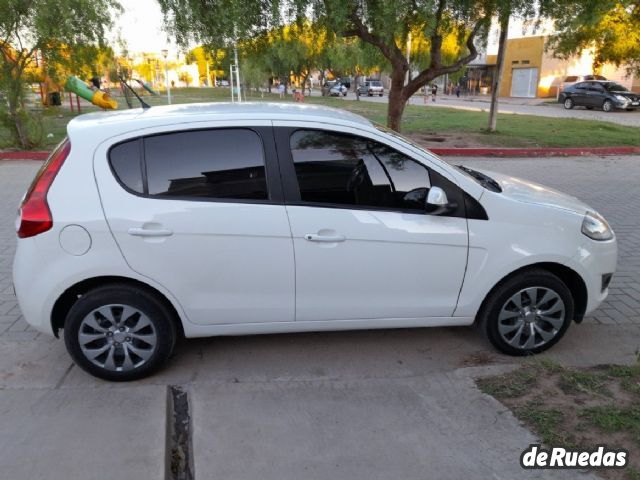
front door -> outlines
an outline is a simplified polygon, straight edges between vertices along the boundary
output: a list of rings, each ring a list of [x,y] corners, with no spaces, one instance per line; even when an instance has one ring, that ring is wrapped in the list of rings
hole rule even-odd
[[[437,216],[426,213],[425,202],[428,189],[437,182],[453,188],[452,183],[406,154],[371,139],[334,131],[277,129],[279,157],[286,186],[287,207],[294,243],[296,267],[296,321],[402,318],[450,317],[453,313],[465,271],[468,244],[466,219],[461,216]]]
[[[101,149],[96,152],[94,167],[108,224],[127,262],[132,269],[162,285],[177,298],[192,323],[203,325],[294,321],[294,262],[289,225],[281,194],[271,126],[259,127],[210,128],[156,133],[123,141],[108,151]]]

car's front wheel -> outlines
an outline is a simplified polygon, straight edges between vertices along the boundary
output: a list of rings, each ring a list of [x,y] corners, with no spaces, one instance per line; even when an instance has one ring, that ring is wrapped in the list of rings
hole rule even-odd
[[[558,277],[547,271],[535,269],[518,273],[499,284],[488,296],[479,317],[480,326],[492,344],[499,350],[509,355],[520,356],[539,353],[551,347],[561,339],[573,318],[574,312],[573,296],[568,288]]]
[[[613,110],[613,104],[611,101],[607,100],[605,100],[602,106],[602,110],[606,112],[609,112]]]
[[[76,364],[92,375],[111,381],[128,381],[145,377],[156,371],[166,363],[174,347],[176,336],[176,327],[173,316],[165,304],[147,290],[133,286],[123,285],[109,285],[92,290],[81,296],[68,313],[64,326],[64,335],[66,347]]]
[[[575,105],[574,101],[570,98],[566,98],[564,102],[564,108],[567,109],[572,109]]]

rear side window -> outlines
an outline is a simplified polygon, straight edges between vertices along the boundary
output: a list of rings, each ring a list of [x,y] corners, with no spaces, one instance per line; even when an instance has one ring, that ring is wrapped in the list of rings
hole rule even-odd
[[[350,206],[405,210],[425,210],[426,195],[430,186],[429,172],[426,167],[410,158],[382,144],[363,138],[344,134],[314,130],[300,130],[293,133],[290,140],[290,145],[302,202],[321,203],[340,206]]]
[[[111,166],[116,176],[125,187],[137,193],[143,193],[143,179],[141,165],[141,139],[137,139],[121,143],[111,148],[109,155]]]
[[[180,132],[145,138],[145,155],[149,195],[227,199],[245,199],[268,200],[263,147],[261,140],[256,132],[246,129],[221,129]]]
[[[186,198],[256,200],[269,200],[266,180],[264,150],[261,139],[257,133],[248,129],[215,129],[177,132],[146,137],[119,144],[112,148],[109,155],[112,169],[122,184],[134,192],[156,196]]]

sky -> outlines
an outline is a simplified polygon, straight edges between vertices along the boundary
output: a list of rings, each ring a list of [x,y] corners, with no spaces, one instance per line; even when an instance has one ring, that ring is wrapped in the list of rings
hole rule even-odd
[[[120,32],[120,36],[126,41],[128,49],[130,53],[141,52],[159,52],[163,49],[167,48],[171,51],[170,55],[175,55],[178,49],[167,41],[167,35],[162,29],[163,23],[162,14],[159,6],[156,0],[121,0],[124,11],[120,17],[115,19],[115,30],[112,34],[115,39],[118,29]]]

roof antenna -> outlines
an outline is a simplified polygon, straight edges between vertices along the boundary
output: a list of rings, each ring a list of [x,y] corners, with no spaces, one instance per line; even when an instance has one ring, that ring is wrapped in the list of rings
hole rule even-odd
[[[119,76],[121,83],[127,87],[134,95],[137,98],[141,105],[143,109],[147,109],[152,107],[146,103],[135,91],[130,85],[126,83],[122,76]]]

